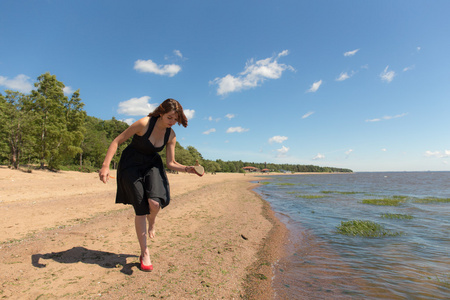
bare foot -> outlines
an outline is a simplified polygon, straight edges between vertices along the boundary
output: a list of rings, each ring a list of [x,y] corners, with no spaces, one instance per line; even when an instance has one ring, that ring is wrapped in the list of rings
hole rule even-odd
[[[155,238],[156,232],[155,227],[154,229],[154,224],[153,226],[149,226],[148,234],[150,239],[151,239]]]

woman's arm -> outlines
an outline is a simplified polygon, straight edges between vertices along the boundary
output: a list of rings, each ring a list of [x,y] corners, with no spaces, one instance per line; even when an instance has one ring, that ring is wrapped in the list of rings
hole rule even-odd
[[[148,123],[148,117],[144,117],[131,125],[124,131],[113,140],[108,149],[103,163],[101,168],[99,172],[100,180],[105,183],[109,180],[109,168],[111,161],[115,154],[120,144],[121,144],[137,133],[141,133]]]
[[[186,166],[179,163],[175,161],[175,153],[176,137],[174,132],[172,130],[173,136],[173,138],[169,140],[167,144],[166,145],[166,163],[168,168],[175,171],[178,171],[190,173],[195,173],[193,166]]]

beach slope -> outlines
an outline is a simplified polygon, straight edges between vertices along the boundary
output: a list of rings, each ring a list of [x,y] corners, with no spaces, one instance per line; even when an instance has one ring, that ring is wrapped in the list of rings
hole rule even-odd
[[[25,299],[96,298],[108,299],[147,298],[153,297],[175,299],[230,299],[234,298],[263,299],[273,298],[271,283],[272,274],[271,265],[280,257],[287,229],[275,218],[268,204],[252,191],[253,182],[262,178],[240,174],[207,174],[202,177],[185,174],[169,174],[172,197],[171,204],[159,213],[156,223],[157,237],[149,242],[154,270],[149,273],[139,270],[139,249],[134,228],[134,213],[131,207],[114,203],[116,184],[112,179],[106,186],[98,180],[98,175],[92,173],[35,171],[28,173],[0,167],[0,256],[1,280],[0,297]]]

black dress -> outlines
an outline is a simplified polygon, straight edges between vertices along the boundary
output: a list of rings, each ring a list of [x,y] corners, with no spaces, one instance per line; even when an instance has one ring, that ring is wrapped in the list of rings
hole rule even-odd
[[[170,203],[170,191],[169,184],[162,160],[158,153],[162,150],[167,143],[171,132],[171,128],[167,128],[164,138],[164,144],[160,147],[156,148],[149,140],[151,134],[158,118],[151,117],[147,132],[142,136],[134,135],[131,143],[122,153],[119,163],[117,174],[117,186],[116,203],[130,204],[133,205],[136,215],[146,215],[150,213],[148,199],[151,199],[159,202],[162,209]]]

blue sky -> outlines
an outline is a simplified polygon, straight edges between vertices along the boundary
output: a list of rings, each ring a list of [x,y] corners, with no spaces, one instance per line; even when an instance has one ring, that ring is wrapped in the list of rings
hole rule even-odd
[[[67,94],[79,89],[88,115],[103,119],[115,118],[131,122],[145,116],[157,104],[168,98],[178,99],[189,115],[189,127],[176,127],[177,139],[182,146],[194,146],[206,159],[241,160],[245,161],[302,164],[350,168],[356,171],[450,171],[450,8],[450,1],[313,1],[285,0],[169,1],[1,0],[0,5],[0,92],[9,89],[29,93],[40,74],[50,72],[66,85]]]

